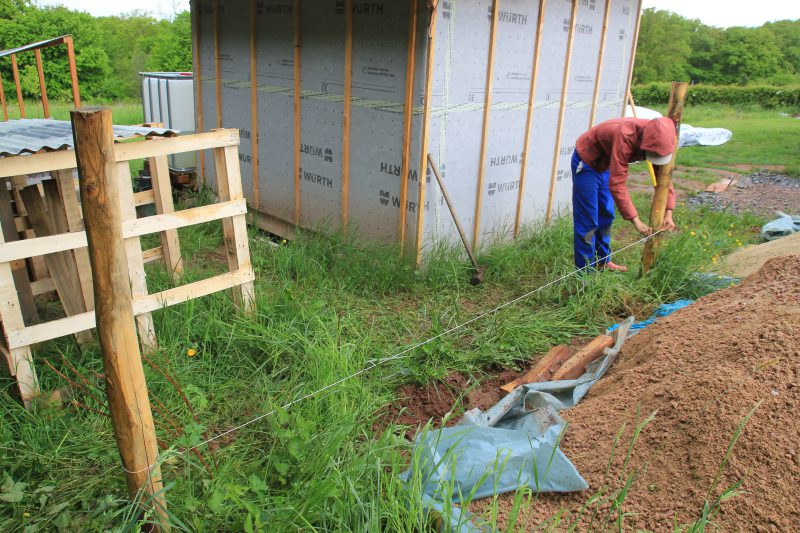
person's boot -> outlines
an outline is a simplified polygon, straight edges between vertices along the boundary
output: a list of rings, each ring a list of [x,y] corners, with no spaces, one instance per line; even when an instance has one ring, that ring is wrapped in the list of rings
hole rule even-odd
[[[619,272],[623,273],[628,271],[627,266],[622,265],[618,265],[610,261],[606,262],[606,263],[598,265],[598,270],[609,270],[615,272]]]

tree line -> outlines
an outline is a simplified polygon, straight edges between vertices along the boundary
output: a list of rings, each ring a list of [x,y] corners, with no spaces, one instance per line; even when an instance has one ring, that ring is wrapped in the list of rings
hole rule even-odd
[[[643,11],[642,16],[634,70],[634,83],[639,84],[676,80],[686,80],[696,83],[722,85],[731,84],[800,85],[800,20],[787,20],[767,23],[759,27],[732,27],[723,29],[710,26],[668,11],[649,8]]]
[[[0,0],[0,50],[66,34],[73,34],[82,95],[88,98],[122,99],[139,97],[139,71],[186,71],[192,68],[190,17],[188,12],[179,13],[171,20],[160,20],[144,12],[136,11],[120,16],[96,17],[64,7],[40,7],[27,0]],[[705,84],[723,84],[800,85],[800,20],[772,22],[753,28],[746,27],[716,28],[668,11],[650,8],[643,10],[633,80],[638,85],[661,81],[684,80]],[[65,48],[61,46],[42,50],[48,94],[51,98],[68,99],[70,91]],[[38,96],[38,78],[34,53],[22,53],[18,57],[22,87],[26,97]],[[0,60],[0,76],[7,82],[11,80],[11,65],[8,59]]]
[[[191,71],[192,64],[190,16],[188,12],[179,13],[171,20],[159,20],[144,12],[136,11],[120,16],[106,17],[94,17],[84,12],[74,11],[64,7],[38,7],[28,0],[0,0],[0,49],[7,49],[71,33],[74,39],[81,95],[89,99],[112,99],[137,98],[140,93],[139,71]],[[67,100],[71,94],[66,52],[64,45],[42,49],[43,66],[49,98]],[[38,97],[39,84],[34,52],[24,52],[17,56],[21,83],[25,97]],[[0,72],[8,96],[12,78],[10,58],[1,58]]]

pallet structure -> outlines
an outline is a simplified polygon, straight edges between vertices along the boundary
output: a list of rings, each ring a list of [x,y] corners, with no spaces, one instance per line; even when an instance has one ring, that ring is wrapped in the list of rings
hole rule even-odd
[[[122,219],[133,306],[140,342],[144,351],[153,351],[157,345],[151,312],[225,289],[232,289],[235,303],[246,312],[252,309],[254,275],[250,260],[245,216],[247,209],[242,190],[238,155],[239,131],[234,129],[221,129],[206,133],[115,143],[115,157],[120,188],[119,207]],[[5,343],[4,351],[12,376],[16,377],[22,399],[27,403],[39,390],[31,349],[34,344],[73,334],[82,342],[95,326],[92,274],[73,172],[77,165],[74,150],[61,150],[0,158],[0,219],[3,223],[0,235],[0,315]],[[218,220],[222,221],[228,264],[227,273],[152,294],[148,292],[144,264],[162,258],[177,284],[183,269],[177,229]],[[168,154],[211,150],[219,186],[217,203],[175,211],[173,204],[167,162]],[[56,289],[67,317],[36,324],[33,296]],[[149,159],[153,185],[152,191],[134,193],[130,176],[130,161]],[[43,256],[50,277],[29,282],[25,261]],[[141,237],[152,233],[160,234],[162,246],[142,251]],[[154,203],[156,214],[137,219],[136,206]],[[28,176],[47,172],[52,177],[32,184]],[[11,195],[17,203],[17,217],[11,210]],[[30,238],[18,239],[18,235],[27,233]]]

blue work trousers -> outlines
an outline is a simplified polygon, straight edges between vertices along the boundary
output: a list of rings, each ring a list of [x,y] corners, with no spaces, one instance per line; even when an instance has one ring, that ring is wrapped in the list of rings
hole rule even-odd
[[[599,172],[581,160],[576,150],[572,157],[571,164],[573,187],[574,256],[576,267],[581,268],[590,265],[600,266],[608,262],[611,251],[611,229],[615,214],[615,205],[609,189],[609,171]]]

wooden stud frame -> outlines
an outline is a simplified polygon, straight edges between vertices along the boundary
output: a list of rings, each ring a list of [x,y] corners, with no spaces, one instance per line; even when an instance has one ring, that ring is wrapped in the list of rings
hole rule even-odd
[[[120,183],[120,207],[131,281],[134,312],[144,348],[156,346],[149,314],[153,311],[223,290],[232,289],[235,301],[241,310],[249,312],[253,309],[253,287],[254,275],[250,260],[245,219],[247,208],[242,191],[238,155],[239,133],[234,129],[224,129],[211,132],[160,139],[149,139],[142,142],[115,144],[115,155]],[[0,241],[0,319],[3,323],[9,367],[17,378],[23,399],[28,402],[37,392],[38,385],[31,357],[31,345],[67,335],[95,328],[95,313],[88,311],[45,323],[26,327],[22,318],[19,300],[13,279],[12,264],[16,261],[42,255],[87,248],[86,232],[79,230],[66,233],[11,242]],[[172,244],[163,237],[180,228],[218,220],[222,220],[228,257],[229,272],[207,279],[175,287],[152,295],[147,292],[143,266],[146,254],[140,248],[140,236],[152,233],[161,233],[165,259],[171,262]],[[176,211],[164,202],[166,187],[152,193],[164,212],[139,219],[135,218],[135,205],[148,196],[136,196],[132,190],[129,169],[129,160],[143,158],[156,159],[156,170],[166,165],[166,155],[202,149],[213,149],[220,196],[220,203]],[[6,175],[25,162],[29,165],[29,170],[12,175],[23,175],[40,171],[43,157],[57,166],[47,172],[75,167],[75,151],[62,151],[6,158],[0,166],[0,174]],[[157,170],[152,177],[168,182],[168,175]]]
[[[301,215],[300,159],[301,129],[301,11],[300,0],[295,0],[293,5],[294,17],[294,55],[293,78],[294,132],[294,156],[293,160],[294,184],[294,199],[295,203],[294,216],[294,223],[299,227]]]
[[[560,144],[562,134],[565,108],[567,104],[569,75],[574,37],[578,4],[578,0],[573,0],[570,18],[570,30],[569,30],[562,83],[562,87],[555,139],[551,175],[545,219],[545,224],[549,224],[551,219],[553,198],[557,175]]]
[[[342,139],[342,180],[341,203],[341,224],[346,232],[349,225],[349,189],[350,167],[350,129],[352,86],[353,12],[353,0],[345,0],[345,54],[343,128]]]
[[[408,187],[410,163],[410,153],[413,112],[413,98],[415,63],[417,24],[417,0],[409,0],[409,20],[408,45],[404,110],[404,121],[400,184],[400,206],[398,236],[401,256],[403,256],[405,249]]]
[[[194,84],[196,95],[195,99],[196,113],[196,127],[198,132],[204,131],[203,102],[203,81],[202,77],[201,46],[201,33],[200,29],[201,17],[201,11],[198,4],[196,9],[191,10],[195,17],[194,46],[194,55],[196,78]],[[200,181],[201,185],[205,183],[205,160],[202,153],[198,153],[198,160],[200,172]]]
[[[219,14],[220,6],[219,0],[213,0],[213,7],[214,41],[215,80],[216,114],[217,128],[222,128],[222,85],[221,74],[220,51],[220,18]]]
[[[636,52],[641,21],[641,16],[643,0],[639,0],[637,5],[635,29],[631,46],[631,52],[629,61],[628,74],[624,99],[630,94],[631,89]],[[624,118],[626,105],[627,104],[623,104],[622,109],[622,115]]]
[[[424,235],[424,217],[426,196],[427,164],[429,137],[429,128],[432,84],[434,63],[435,37],[438,5],[438,1],[430,8],[430,22],[428,32],[428,38],[426,62],[425,94],[423,106],[422,141],[419,168],[419,191],[417,211],[416,250],[415,264],[420,265],[422,258],[422,243]]]
[[[592,102],[589,123],[589,128],[593,127],[595,123],[596,113],[598,102],[604,56],[610,11],[612,0],[606,0],[599,48]]]
[[[485,158],[487,147],[487,137],[491,112],[494,57],[498,15],[500,0],[493,0],[492,14],[489,46],[485,90],[485,97],[481,138],[475,208],[473,228],[472,250],[474,254],[479,244],[479,237],[482,206],[484,175],[485,177]]]
[[[253,195],[253,208],[257,211],[259,207],[260,192],[259,173],[258,130],[257,63],[257,4],[256,0],[251,0],[250,7],[250,15],[251,19],[250,30],[250,81],[251,85],[250,89],[251,103],[251,141],[252,163]]]
[[[518,236],[521,223],[522,205],[524,198],[524,190],[528,157],[530,146],[530,139],[532,128],[532,122],[535,104],[536,87],[538,75],[539,57],[541,42],[543,31],[544,16],[546,5],[546,0],[540,0],[538,14],[536,35],[534,45],[528,106],[525,130],[518,194],[513,233],[515,240]]]

